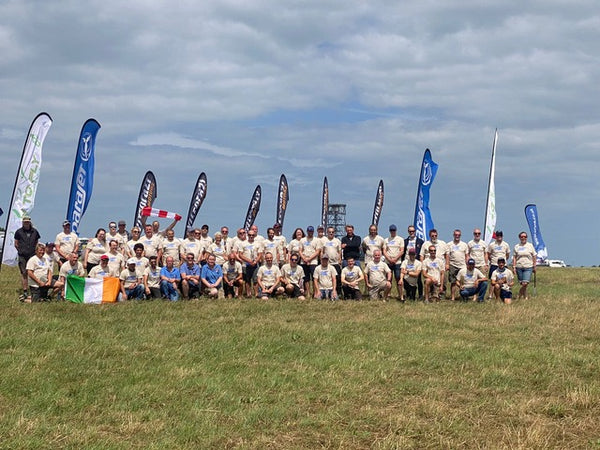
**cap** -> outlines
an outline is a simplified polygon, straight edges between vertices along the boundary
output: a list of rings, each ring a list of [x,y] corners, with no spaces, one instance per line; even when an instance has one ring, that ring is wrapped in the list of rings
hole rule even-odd
[[[307,232],[314,232],[314,227],[312,226],[308,226],[307,228]]]
[[[281,228],[281,224],[279,223],[275,223],[273,226],[273,228]]]
[[[323,254],[321,257],[321,259],[329,259],[328,255],[327,254]]]
[[[208,230],[209,228],[210,227],[206,224],[203,224],[201,228],[201,229],[205,229]]]
[[[54,242],[48,242],[45,244],[48,248],[48,246],[52,246],[53,247],[55,245]]]
[[[120,220],[118,223],[119,226],[124,225],[122,226],[126,226],[126,222],[124,220]]]
[[[389,227],[389,231],[397,231],[397,226],[395,224],[391,224]]]
[[[468,258],[467,264],[470,264],[468,265],[473,264],[473,265],[475,264],[475,260],[471,258],[469,260]]]
[[[409,248],[408,253],[411,254],[416,254],[416,249],[414,247],[410,247],[412,248]]]
[[[129,258],[127,261],[128,266],[130,264],[136,264],[136,259],[134,258]]]
[[[110,258],[106,255],[102,255],[100,258],[100,260],[104,260],[108,261],[109,259]]]
[[[22,222],[31,222],[31,217],[27,215],[26,215],[22,217]]]
[[[62,225],[64,226],[62,227],[66,226],[70,226],[71,225],[70,222],[71,221],[65,220]]]
[[[325,229],[323,225],[319,225],[317,228],[317,230],[323,230]]]

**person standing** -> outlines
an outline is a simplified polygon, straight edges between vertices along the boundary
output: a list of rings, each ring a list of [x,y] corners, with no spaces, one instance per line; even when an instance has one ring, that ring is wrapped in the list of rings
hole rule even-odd
[[[360,266],[360,252],[362,241],[360,237],[354,234],[354,226],[349,224],[345,226],[346,232],[346,236],[342,237],[341,242],[343,262],[342,260],[342,266],[346,267],[348,258],[352,257],[355,261],[355,265]]]
[[[416,300],[417,286],[417,281],[421,275],[422,267],[421,261],[416,258],[416,248],[408,248],[408,257],[402,262],[401,271],[401,277],[403,284],[403,291],[404,293],[401,297],[401,301],[404,302],[406,297],[410,300]]]
[[[61,265],[68,260],[71,253],[78,253],[79,249],[79,239],[76,233],[71,230],[71,225],[69,221],[65,220],[62,225],[63,231],[57,234],[54,244],[55,244],[55,249],[59,256]]]
[[[390,236],[385,239],[383,254],[385,261],[390,269],[398,287],[399,298],[401,297],[400,293],[401,291],[400,278],[401,264],[404,253],[404,239],[397,235],[397,226],[393,224],[389,226]]]
[[[448,280],[450,284],[451,296],[451,301],[455,300],[456,291],[458,290],[457,275],[460,270],[466,267],[466,263],[469,258],[468,253],[469,249],[467,244],[461,240],[461,230],[455,229],[453,233],[453,240],[446,245],[446,253],[445,257],[446,263],[446,270],[448,273]]]
[[[467,243],[469,251],[468,252],[468,257],[474,259],[476,264],[475,267],[479,269],[484,274],[488,273],[489,268],[487,248],[485,241],[481,240],[481,231],[478,227],[473,230],[473,239]]]
[[[429,247],[429,256],[422,261],[422,274],[425,286],[424,295],[425,303],[429,302],[431,297],[432,298],[439,302],[444,283],[445,271],[444,269],[445,265],[444,261],[436,256],[437,249],[433,245]]]
[[[27,268],[27,264],[30,258],[36,255],[36,250],[40,237],[38,230],[34,228],[30,217],[26,215],[22,219],[22,227],[16,230],[14,237],[14,245],[17,251],[19,268],[21,275],[23,294],[18,298],[23,302],[28,296],[28,291],[29,281]]]
[[[521,287],[520,288],[518,296],[519,299],[528,299],[527,294],[527,287],[531,280],[532,273],[536,273],[537,255],[535,249],[531,243],[527,242],[527,233],[523,231],[519,235],[519,244],[514,245],[513,260],[513,270],[516,274]]]
[[[414,225],[409,225],[407,229],[408,237],[404,241],[404,260],[408,258],[408,252],[410,248],[415,248],[415,255],[420,255],[424,241],[424,240],[416,236],[416,229]],[[417,278],[417,282],[418,294],[420,298],[423,297],[423,285],[421,273]],[[403,283],[398,283],[401,284],[403,288]],[[401,300],[403,295],[400,295]],[[399,288],[399,294],[401,291]]]
[[[488,277],[491,277],[492,273],[498,268],[498,263],[497,265],[498,258],[504,258],[507,263],[510,255],[510,248],[509,244],[503,241],[503,232],[500,230],[498,230],[493,233],[494,239],[487,247],[489,266]],[[491,299],[494,294],[490,291],[487,299]]]
[[[375,250],[380,250],[382,253],[385,242],[384,238],[378,234],[378,226],[372,223],[369,227],[369,234],[365,236],[362,242],[362,248],[364,255],[364,259],[365,265],[372,261],[373,261],[373,254]]]

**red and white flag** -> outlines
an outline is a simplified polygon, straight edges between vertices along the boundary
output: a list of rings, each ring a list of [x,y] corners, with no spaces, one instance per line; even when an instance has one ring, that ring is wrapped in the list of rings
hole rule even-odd
[[[182,216],[173,212],[158,209],[147,206],[142,209],[142,215],[145,216],[174,219],[177,221],[181,220]]]

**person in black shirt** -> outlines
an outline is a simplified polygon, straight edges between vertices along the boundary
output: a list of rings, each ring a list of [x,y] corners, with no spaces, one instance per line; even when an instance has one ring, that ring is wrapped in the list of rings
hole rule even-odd
[[[424,244],[424,241],[416,236],[416,230],[413,225],[409,225],[407,230],[408,236],[404,241],[404,259],[408,258],[408,250],[411,248],[415,248],[417,258],[420,254],[422,245]],[[423,284],[421,275],[419,275],[417,281],[418,290],[419,298],[423,297]]]
[[[22,219],[22,227],[16,230],[14,237],[14,245],[17,250],[19,262],[18,264],[21,273],[22,281],[23,294],[20,299],[24,300],[27,296],[28,288],[28,276],[26,267],[29,259],[35,255],[38,242],[41,236],[37,230],[32,226],[32,222],[29,216],[25,215]]]
[[[362,241],[360,237],[354,234],[354,226],[349,224],[345,226],[347,235],[342,237],[341,241],[342,255],[342,267],[347,267],[347,258],[354,258],[357,266],[360,267],[360,252]]]

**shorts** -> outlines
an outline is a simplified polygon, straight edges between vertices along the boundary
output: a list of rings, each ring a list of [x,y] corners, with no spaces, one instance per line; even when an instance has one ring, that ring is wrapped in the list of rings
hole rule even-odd
[[[529,283],[531,279],[532,271],[533,273],[533,268],[529,267],[530,268],[516,268],[517,277],[519,281],[520,282],[524,282]]]
[[[511,299],[512,297],[512,292],[509,290],[501,289],[499,295],[501,299]]]
[[[246,283],[250,283],[253,281],[255,272],[256,272],[258,267],[259,266],[255,265],[246,264],[245,267],[245,271],[243,274],[243,278]]]
[[[449,283],[453,284],[454,283],[457,281],[457,275],[461,268],[452,266],[450,266],[448,273],[448,279]]]
[[[312,279],[313,281],[314,270],[316,269],[317,265],[310,265],[302,264],[301,267],[303,268],[305,276],[304,277],[304,281],[309,283]]]
[[[19,255],[18,258],[18,267],[19,265],[20,272],[22,275],[26,275],[27,273],[27,268],[26,270],[27,263],[30,258],[25,256]]]
[[[293,292],[291,293],[287,293],[287,290],[286,292],[287,296],[291,298],[296,298],[301,296],[302,294],[301,290],[300,289],[297,285],[292,285],[293,287]]]

